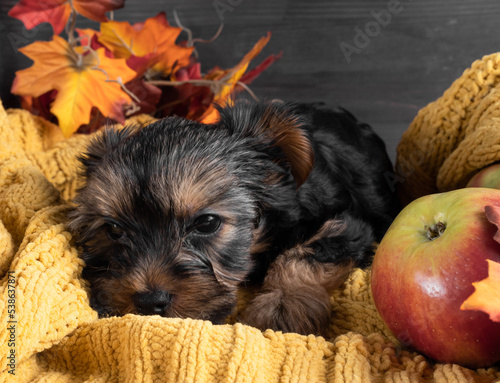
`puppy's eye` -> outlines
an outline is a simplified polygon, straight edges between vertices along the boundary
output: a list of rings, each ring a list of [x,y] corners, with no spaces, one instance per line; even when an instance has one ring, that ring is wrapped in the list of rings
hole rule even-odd
[[[220,218],[215,215],[207,214],[198,217],[194,222],[193,227],[194,231],[200,234],[212,234],[218,230],[222,222]]]
[[[108,237],[112,240],[117,241],[123,238],[124,238],[125,234],[124,230],[121,227],[114,223],[112,223],[108,225],[107,231]]]

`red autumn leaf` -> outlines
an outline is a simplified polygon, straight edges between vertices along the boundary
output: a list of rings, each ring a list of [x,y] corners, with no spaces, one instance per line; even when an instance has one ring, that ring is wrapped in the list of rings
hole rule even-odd
[[[492,321],[500,322],[500,264],[490,260],[488,260],[488,277],[481,281],[474,283],[475,291],[461,306],[461,310],[478,310],[487,313]]]
[[[42,1],[38,0],[22,0],[9,11],[9,16],[16,18],[22,21],[27,29],[31,29],[36,26],[46,21],[51,24],[56,35],[60,34],[63,30],[68,21],[71,11],[71,1],[76,12],[89,19],[100,22],[107,21],[105,13],[123,7],[125,0],[46,0]]]
[[[213,98],[213,93],[209,86],[201,86],[197,81],[202,79],[200,63],[192,59],[192,64],[186,67],[181,68],[172,75],[171,80],[180,84],[174,86],[165,84],[161,84],[162,94],[158,107],[158,111],[161,116],[166,116],[175,115],[185,117],[189,115],[191,119],[195,120],[203,114],[205,110],[209,107]]]
[[[133,80],[125,84],[128,90],[134,94],[139,101],[136,103],[139,109],[136,113],[146,113],[153,114],[156,110],[156,106],[161,96],[162,91],[154,85],[148,83],[143,79],[138,77]]]
[[[59,34],[63,31],[71,12],[71,8],[69,2],[65,0],[44,1],[30,0],[22,0],[12,8],[8,13],[9,16],[16,18],[22,21],[27,29],[31,29],[40,24],[46,22],[50,23],[52,26],[55,34]]]
[[[96,49],[104,46],[98,42],[97,38],[99,34],[99,32],[93,29],[89,28],[83,29],[79,28],[75,28],[75,30],[78,35],[80,40],[80,44],[83,46],[90,46],[94,49]],[[91,45],[96,43],[100,44],[99,45],[99,47],[98,47],[93,46]]]
[[[80,126],[77,131],[77,133],[82,134],[90,134],[96,131],[101,127],[106,124],[110,120],[105,117],[102,114],[96,107],[92,107],[90,114],[90,118],[88,123]]]
[[[196,62],[191,65],[190,66],[179,69],[175,74],[175,80],[177,81],[181,81],[198,80],[202,78],[201,71],[201,64]]]
[[[177,88],[178,98],[183,100],[191,98],[198,93],[200,87],[195,85],[192,81],[200,80],[202,79],[201,70],[201,63],[195,63],[189,66],[179,69],[175,74],[173,78],[174,81],[185,82],[185,83],[176,87]],[[205,88],[204,91],[210,92],[209,88]]]
[[[126,61],[127,65],[132,69],[137,72],[137,76],[143,76],[147,71],[149,69],[153,66],[159,61],[160,57],[155,53],[151,53],[143,56],[130,56]]]
[[[38,97],[28,96],[20,96],[20,101],[22,108],[27,110],[35,115],[40,116],[53,123],[57,123],[55,117],[51,114],[50,109],[50,105],[54,100],[57,94],[57,90],[52,90]]]
[[[105,50],[102,48],[92,52],[84,52],[82,47],[71,48],[67,41],[55,35],[53,40],[48,42],[35,42],[19,50],[33,60],[34,64],[29,68],[16,72],[16,77],[12,89],[12,93],[24,96],[38,97],[52,90],[58,91],[55,100],[52,104],[50,110],[58,119],[59,125],[65,135],[70,136],[80,125],[88,124],[92,107],[97,107],[104,116],[124,123],[123,105],[131,102],[130,96],[123,91],[118,81],[127,82],[136,77],[136,73],[128,67],[123,59],[111,59],[105,56]]]
[[[124,7],[125,0],[73,0],[73,5],[77,13],[89,19],[100,22],[104,22],[108,20],[105,13]]]
[[[269,56],[260,64],[252,70],[246,73],[241,77],[240,81],[248,85],[252,83],[257,77],[271,65],[276,61],[280,59],[282,55],[282,51],[278,54]]]
[[[212,101],[212,105],[206,110],[200,118],[201,122],[209,124],[217,121],[219,115],[213,104],[221,104],[228,101],[230,95],[245,73],[249,65],[250,61],[254,59],[268,43],[271,37],[271,33],[269,31],[266,36],[261,38],[236,66],[230,69],[224,70],[216,67],[203,78],[207,80],[212,80],[218,84],[218,88],[217,88]],[[271,64],[272,59],[268,58],[267,67]],[[252,80],[257,76],[252,76],[251,79]],[[275,61],[278,57],[272,61]]]
[[[149,56],[150,62],[149,66],[155,71],[164,76],[168,76],[177,68],[185,66],[189,64],[193,48],[184,47],[176,44],[177,39],[182,30],[181,28],[173,27],[169,25],[165,13],[160,13],[156,16],[148,19],[144,22],[131,25],[127,22],[119,22],[111,21],[101,24],[101,31],[99,37],[99,41],[110,50],[112,51],[115,57],[128,59],[132,56],[142,57]]]
[[[92,29],[75,29],[79,37],[80,45],[95,50],[102,48],[106,49],[106,56],[110,58],[114,58],[114,54],[110,51],[102,44],[98,41],[99,32]]]

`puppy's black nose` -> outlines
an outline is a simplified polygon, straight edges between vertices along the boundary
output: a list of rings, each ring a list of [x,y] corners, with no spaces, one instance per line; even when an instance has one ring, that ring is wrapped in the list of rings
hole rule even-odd
[[[134,303],[139,313],[145,315],[163,315],[171,300],[171,298],[168,292],[161,290],[156,290],[152,292],[140,293],[136,293],[134,296]]]

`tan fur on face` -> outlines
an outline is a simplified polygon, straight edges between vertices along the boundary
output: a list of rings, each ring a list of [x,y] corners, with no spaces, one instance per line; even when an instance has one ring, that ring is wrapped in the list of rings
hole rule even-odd
[[[229,189],[235,180],[222,163],[209,158],[201,157],[186,157],[179,163],[172,164],[170,168],[165,169],[165,173],[153,176],[149,181],[148,188],[156,197],[158,201],[162,201],[164,205],[163,210],[168,211],[172,208],[176,218],[181,219],[192,216],[202,209],[212,205],[217,198],[223,193]]]
[[[170,273],[167,269],[159,267],[156,272],[151,268],[136,271],[120,278],[112,278],[108,276],[94,281],[94,291],[97,291],[95,298],[100,304],[110,308],[113,315],[124,315],[128,313],[139,314],[134,304],[134,297],[136,293],[152,292],[156,290],[164,290],[170,294],[171,302],[163,316],[170,317],[188,317],[196,319],[207,319],[222,307],[233,307],[236,302],[236,288],[230,290],[222,286],[212,277],[205,275],[193,275],[189,277],[180,278]]]
[[[106,175],[97,175],[94,177],[102,177],[104,181],[97,179],[89,180],[85,188],[86,190],[86,194],[92,197],[93,208],[103,216],[115,218],[119,216],[118,212],[129,211],[133,210],[133,202],[131,198],[131,192],[129,186],[125,184],[124,180],[112,171],[102,173]],[[108,187],[113,184],[112,188]]]
[[[211,171],[204,174],[197,174],[196,169],[190,170],[194,173],[188,177],[183,177],[177,180],[171,181],[177,183],[173,190],[173,198],[175,210],[177,216],[190,216],[202,209],[213,204],[213,200],[222,192],[228,189],[232,182],[232,178],[223,167],[214,165]]]
[[[212,251],[208,252],[208,255],[211,259],[215,277],[220,284],[228,288],[237,288],[246,278],[248,272],[239,272],[236,270],[229,270],[221,265],[218,260],[217,253],[217,248],[223,248],[227,242],[229,242],[237,238],[239,234],[238,227],[234,225],[228,220],[223,225],[218,233],[216,238],[213,239],[212,244]],[[250,269],[252,265],[248,265],[248,269]],[[234,255],[238,257],[238,254]]]

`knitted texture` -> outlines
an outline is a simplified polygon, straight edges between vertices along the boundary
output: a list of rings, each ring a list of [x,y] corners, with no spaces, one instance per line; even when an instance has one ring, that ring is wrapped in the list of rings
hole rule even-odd
[[[89,307],[86,284],[80,277],[83,265],[64,225],[66,211],[78,185],[78,157],[91,137],[78,135],[66,140],[59,139],[54,126],[22,110],[4,110],[0,106],[0,250],[0,382],[308,382],[490,382],[500,379],[500,373],[493,368],[474,371],[455,365],[432,364],[419,354],[403,348],[393,338],[376,312],[370,293],[370,271],[355,270],[344,285],[331,298],[334,315],[327,338],[258,330],[241,324],[214,325],[206,321],[129,315],[102,319]],[[135,122],[143,123],[149,117],[141,116]],[[15,299],[15,314],[10,305]]]
[[[397,148],[396,175],[394,181],[398,186],[403,202],[407,202],[424,195],[452,190],[465,186],[472,176],[484,167],[500,160],[500,53],[494,53],[476,61],[444,92],[443,96],[421,109],[403,136]]]

